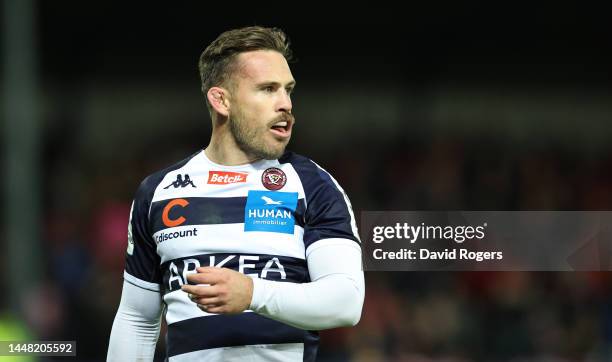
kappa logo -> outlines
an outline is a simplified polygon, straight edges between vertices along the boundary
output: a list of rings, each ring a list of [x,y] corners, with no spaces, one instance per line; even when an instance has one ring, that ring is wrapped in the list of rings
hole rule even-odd
[[[177,174],[177,179],[164,188],[165,189],[167,189],[172,186],[175,188],[179,188],[180,187],[182,188],[187,186],[190,185],[195,188],[196,187],[190,178],[188,174],[184,174],[184,180],[182,174]]]
[[[208,184],[221,185],[237,183],[245,183],[247,180],[248,172],[241,172],[219,171],[209,171]]]

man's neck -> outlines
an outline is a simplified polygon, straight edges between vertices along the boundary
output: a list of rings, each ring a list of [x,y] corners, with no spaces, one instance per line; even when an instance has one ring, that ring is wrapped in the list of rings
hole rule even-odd
[[[209,145],[204,151],[207,157],[213,162],[221,165],[232,166],[248,164],[258,160],[256,156],[249,155],[240,149],[233,137],[229,134],[221,134],[213,132]]]

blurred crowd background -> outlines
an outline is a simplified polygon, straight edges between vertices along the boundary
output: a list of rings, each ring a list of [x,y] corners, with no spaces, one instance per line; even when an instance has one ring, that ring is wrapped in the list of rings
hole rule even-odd
[[[356,213],[367,210],[609,210],[612,203],[612,33],[606,12],[557,4],[550,8],[484,8],[479,3],[420,9],[412,6],[400,11],[382,6],[331,10],[330,5],[292,9],[286,4],[245,9],[191,2],[154,6],[148,3],[37,1],[4,0],[2,16],[2,106],[3,181],[0,253],[0,340],[77,340],[78,360],[104,361],[112,321],[120,298],[129,212],[134,191],[144,177],[205,147],[210,136],[210,121],[199,88],[197,61],[201,50],[222,31],[246,25],[279,26],[289,34],[298,61],[291,66],[297,85],[293,100],[296,128],[289,149],[312,158],[333,174],[349,195]],[[612,361],[612,277],[609,272],[516,272],[366,272],[366,299],[361,322],[355,328],[323,331],[319,361]],[[157,357],[163,360],[164,340],[160,339]]]

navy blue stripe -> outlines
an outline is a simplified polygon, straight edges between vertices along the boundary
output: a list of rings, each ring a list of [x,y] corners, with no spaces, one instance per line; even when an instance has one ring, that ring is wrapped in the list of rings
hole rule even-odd
[[[267,263],[275,258],[279,261],[271,261],[269,269],[280,269],[279,262],[285,272],[285,279],[282,279],[282,274],[274,270],[269,270],[266,274],[264,279],[284,282],[303,283],[310,281],[306,261],[303,259],[281,256],[261,254],[237,254],[217,253],[213,254],[196,255],[168,261],[161,265],[163,272],[163,281],[164,289],[168,292],[174,291],[180,289],[180,282],[184,284],[188,281],[183,280],[183,273],[186,265],[189,271],[194,271],[199,266],[217,266],[222,261],[231,256],[231,257],[222,267],[229,268],[238,271],[240,262],[241,256],[246,256],[243,262],[245,264],[253,264],[253,267],[245,267],[243,271],[246,274],[252,274],[256,273],[259,277],[263,277],[262,272]]]
[[[313,243],[319,240],[329,238],[344,238],[360,242],[353,233],[351,225],[351,217],[348,205],[343,194],[328,174],[307,158],[288,151],[279,159],[279,163],[290,163],[296,171],[301,180],[305,195],[307,206],[305,213],[304,242],[306,248]]]
[[[303,362],[315,362],[318,351],[318,347],[320,338],[318,332],[314,331],[304,331],[306,332],[305,336],[304,349]]]
[[[311,344],[313,336],[308,332],[259,315],[255,313],[244,313],[236,315],[218,315],[194,318],[168,325],[167,341],[168,345],[168,356],[170,357],[185,353],[201,350],[224,347],[264,344],[299,343],[304,343],[307,338]]]
[[[198,225],[225,224],[232,223],[244,223],[246,201],[247,197],[229,197],[225,198],[207,197],[192,197],[190,198],[182,198],[189,203],[186,207],[177,206],[172,207],[169,211],[168,216],[172,221],[182,217],[186,220],[179,226]],[[163,224],[162,217],[163,211],[167,204],[175,199],[170,199],[154,202],[151,208],[151,218],[153,233],[169,228]],[[304,225],[304,216],[305,207],[303,199],[299,199],[296,210],[293,214],[296,224],[303,227]]]

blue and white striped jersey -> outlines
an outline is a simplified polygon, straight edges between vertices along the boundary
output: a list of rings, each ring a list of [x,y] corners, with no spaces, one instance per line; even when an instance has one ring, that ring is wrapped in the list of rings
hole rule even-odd
[[[252,355],[255,360],[294,360],[315,361],[319,335],[314,331],[304,331],[249,311],[236,315],[220,315],[203,312],[179,288],[199,266],[227,267],[253,277],[281,282],[302,283],[310,281],[306,257],[307,248],[320,240],[334,238],[350,239],[360,243],[355,220],[349,200],[335,180],[324,170],[307,158],[287,151],[279,160],[261,160],[248,165],[226,166],[215,164],[201,150],[189,158],[144,179],[136,193],[129,225],[128,249],[124,277],[126,281],[139,287],[160,292],[166,305],[167,339],[167,353],[170,361],[209,360],[230,360]]]

